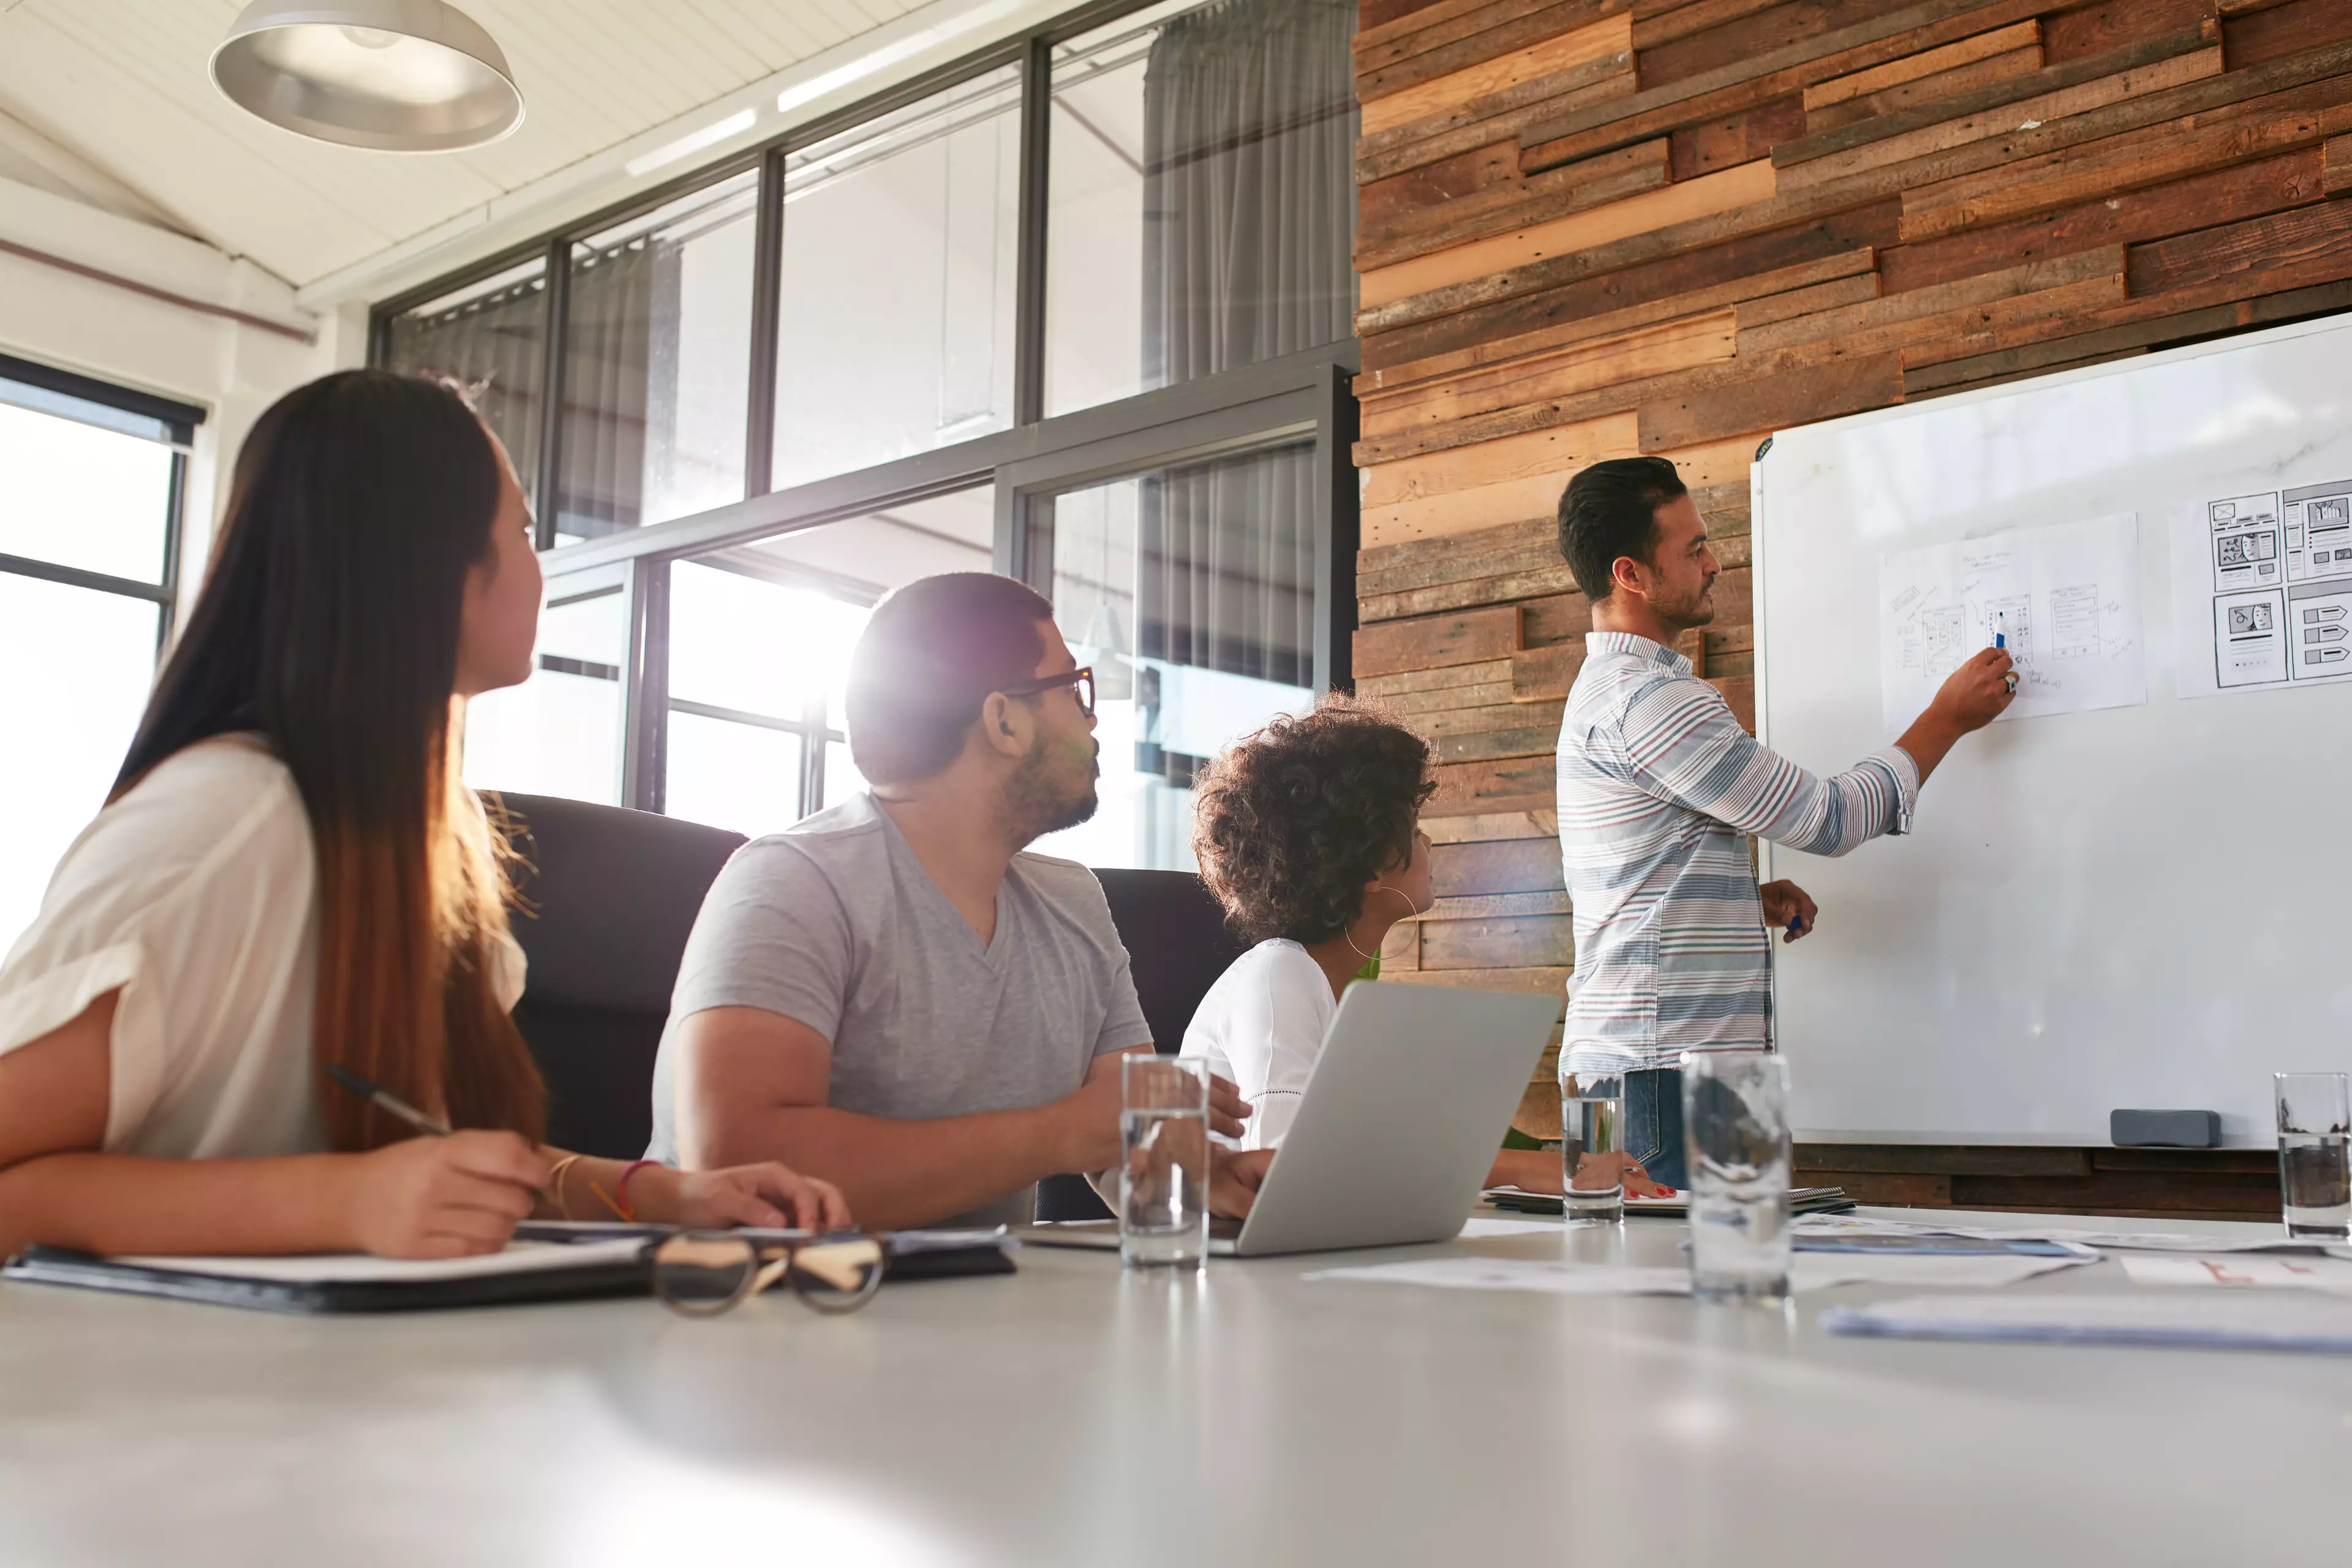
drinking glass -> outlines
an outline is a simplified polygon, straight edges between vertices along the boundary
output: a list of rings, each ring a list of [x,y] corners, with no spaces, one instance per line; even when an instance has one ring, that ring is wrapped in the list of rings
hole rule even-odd
[[[1624,1213],[1624,1164],[1623,1136],[1625,1081],[1623,1074],[1563,1071],[1560,1079],[1563,1133],[1563,1215],[1568,1223],[1610,1224],[1622,1220]]]
[[[2347,1076],[2340,1073],[2280,1073],[2274,1077],[2284,1220],[2289,1236],[2346,1239],[2352,1232],[2352,1167],[2347,1167],[2347,1131],[2352,1131],[2352,1104],[2347,1104]]]
[[[1210,1151],[1208,1115],[1209,1071],[1204,1060],[1130,1055],[1122,1060],[1122,1157],[1118,1210],[1122,1259],[1128,1267],[1202,1267],[1207,1256]]]
[[[1788,1120],[1788,1077],[1780,1058],[1761,1050],[1709,1050],[1685,1053],[1682,1070],[1689,1190],[1693,1295],[1701,1300],[1781,1302],[1789,1295],[1791,1250],[1790,1207],[1791,1142]]]

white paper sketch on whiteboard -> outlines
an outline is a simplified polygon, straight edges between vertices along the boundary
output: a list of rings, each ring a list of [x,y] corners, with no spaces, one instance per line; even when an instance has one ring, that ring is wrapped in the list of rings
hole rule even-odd
[[[1932,700],[1943,680],[1969,657],[2003,635],[2020,677],[2019,695],[2003,718],[2037,717],[2138,704],[2146,700],[2146,662],[2141,628],[2137,515],[2126,513],[1992,535],[1890,554],[1880,563],[1880,670],[1884,724],[1898,733]]]
[[[2181,696],[2191,697],[2329,682],[2352,678],[2352,479],[2310,483],[2249,496],[2212,498],[2175,507],[2170,517]]]
[[[2054,589],[2052,595],[2052,634],[2050,643],[2051,658],[2068,659],[2096,657],[2101,646],[2097,584],[2074,585]]]

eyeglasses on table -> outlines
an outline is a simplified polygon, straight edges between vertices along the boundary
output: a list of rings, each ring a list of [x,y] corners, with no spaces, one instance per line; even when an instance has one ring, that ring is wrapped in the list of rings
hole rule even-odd
[[[856,1311],[872,1299],[883,1280],[887,1255],[881,1239],[859,1232],[811,1237],[783,1237],[771,1231],[685,1231],[664,1239],[654,1247],[650,1268],[655,1293],[670,1310],[692,1318],[714,1318],[782,1281],[805,1306],[828,1315]]]

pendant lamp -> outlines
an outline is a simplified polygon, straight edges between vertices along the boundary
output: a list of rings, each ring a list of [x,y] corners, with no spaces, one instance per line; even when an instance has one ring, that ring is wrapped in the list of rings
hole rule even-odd
[[[305,5],[257,0],[240,14],[209,62],[213,81],[233,103],[276,125],[319,140],[373,150],[433,152],[477,147],[509,134],[523,121],[524,104],[504,55],[487,31],[455,7],[436,0],[356,0],[347,4]]]

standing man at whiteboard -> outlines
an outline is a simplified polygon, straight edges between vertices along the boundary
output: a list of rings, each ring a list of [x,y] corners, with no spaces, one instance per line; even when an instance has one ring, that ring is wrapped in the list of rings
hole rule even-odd
[[[1686,1187],[1678,1058],[1687,1049],[1769,1044],[1770,928],[1793,941],[1811,931],[1818,914],[1813,901],[1790,880],[1757,885],[1748,843],[1751,835],[1807,853],[1842,856],[1877,836],[1907,832],[1920,786],[1960,737],[1992,721],[2014,697],[2011,656],[1990,647],[1963,663],[1899,741],[1831,778],[1816,778],[1747,734],[1720,694],[1673,647],[1684,632],[1714,620],[1713,584],[1721,570],[1696,505],[1670,460],[1649,457],[1601,461],[1575,475],[1559,503],[1559,548],[1592,607],[1586,655],[1567,702],[1558,754],[1559,825],[1577,951],[1564,1040],[1565,1071],[1580,1076],[1626,1075],[1625,1148],[1657,1183]]]

